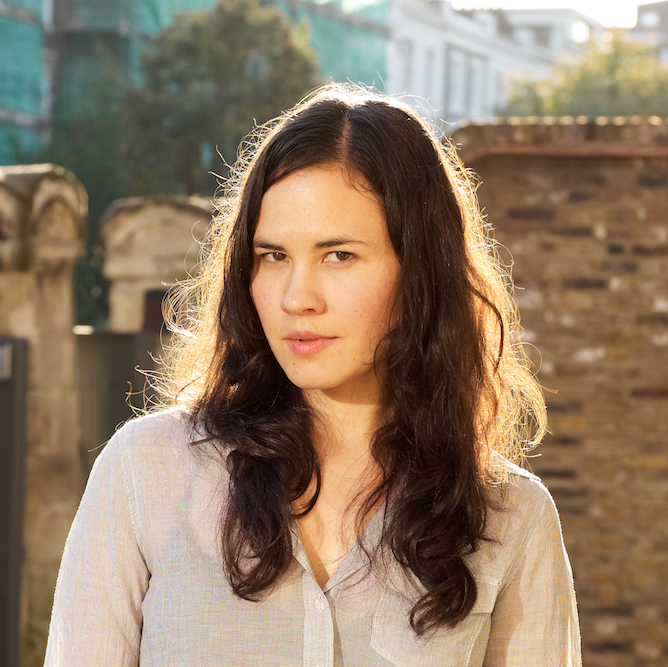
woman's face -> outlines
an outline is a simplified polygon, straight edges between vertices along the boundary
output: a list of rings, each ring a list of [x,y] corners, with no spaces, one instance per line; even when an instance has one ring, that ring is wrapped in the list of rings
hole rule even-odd
[[[340,167],[327,165],[295,172],[276,183],[264,195],[254,239],[255,265],[251,283],[251,295],[271,349],[290,381],[304,390],[320,390],[340,400],[363,402],[377,399],[379,386],[372,366],[377,344],[387,332],[391,307],[396,293],[400,272],[400,264],[391,243],[381,202],[361,176],[352,179]]]

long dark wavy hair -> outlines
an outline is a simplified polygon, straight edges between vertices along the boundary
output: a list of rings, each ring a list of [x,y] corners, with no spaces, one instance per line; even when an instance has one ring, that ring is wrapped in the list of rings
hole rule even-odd
[[[372,440],[372,454],[382,473],[357,513],[358,529],[383,498],[388,504],[382,539],[398,562],[418,578],[426,591],[411,610],[410,623],[418,634],[463,620],[474,606],[477,586],[464,558],[483,541],[493,487],[505,482],[497,453],[514,460],[545,431],[544,401],[517,339],[518,324],[508,281],[477,205],[473,181],[449,144],[441,142],[416,113],[400,102],[353,87],[327,86],[269,125],[261,128],[249,142],[219,200],[219,214],[211,227],[198,276],[172,300],[169,316],[175,334],[171,376],[174,399],[223,451],[230,476],[229,500],[222,514],[222,551],[228,580],[237,596],[254,601],[266,594],[291,564],[292,502],[306,494],[313,479],[317,484],[302,517],[314,506],[320,487],[319,461],[310,437],[314,417],[299,390],[288,379],[271,352],[249,292],[254,263],[253,238],[264,193],[286,175],[310,167],[335,164],[363,177],[383,203],[390,239],[401,265],[398,306],[391,326],[376,351],[382,349],[381,413],[385,419]]]

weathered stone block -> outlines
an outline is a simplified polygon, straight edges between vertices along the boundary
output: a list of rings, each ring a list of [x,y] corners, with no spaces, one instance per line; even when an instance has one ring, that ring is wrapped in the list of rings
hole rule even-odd
[[[144,300],[147,293],[188,278],[198,259],[199,243],[211,220],[212,209],[210,200],[195,197],[162,196],[119,200],[113,203],[103,217],[102,232],[106,247],[104,273],[112,282],[110,293],[110,326],[113,331],[126,332],[141,331],[144,323]]]
[[[72,265],[83,249],[87,198],[82,186],[71,173],[53,164],[0,168],[0,221],[0,333],[27,339],[29,344],[29,385],[26,399],[28,412],[25,490],[21,626],[24,667],[37,667],[42,665],[56,576],[65,539],[79,500],[80,484],[76,371],[74,355]]]

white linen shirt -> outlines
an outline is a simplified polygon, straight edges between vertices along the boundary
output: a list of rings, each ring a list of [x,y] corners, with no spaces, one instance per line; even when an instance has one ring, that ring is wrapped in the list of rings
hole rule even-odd
[[[220,513],[227,494],[228,477],[219,457],[190,444],[196,438],[184,414],[171,410],[131,421],[115,434],[96,461],[66,544],[57,583],[45,667],[222,667],[226,666],[381,667],[576,667],[581,665],[579,632],[571,570],[563,544],[558,515],[550,495],[535,476],[512,465],[505,511],[489,513],[488,532],[496,541],[482,542],[478,551],[466,559],[478,584],[478,597],[470,615],[454,628],[442,628],[424,637],[415,636],[407,616],[423,588],[393,560],[369,571],[361,549],[355,545],[323,589],[317,584],[297,531],[293,532],[293,560],[287,572],[262,602],[247,602],[234,595],[223,573],[218,542]],[[368,524],[362,539],[370,546],[379,543],[383,509]]]

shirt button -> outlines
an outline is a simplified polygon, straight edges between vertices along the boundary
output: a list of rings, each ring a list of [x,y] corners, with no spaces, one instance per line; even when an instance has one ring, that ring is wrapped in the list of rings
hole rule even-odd
[[[325,609],[325,602],[321,597],[317,597],[315,601],[315,605],[318,610],[321,611]]]

